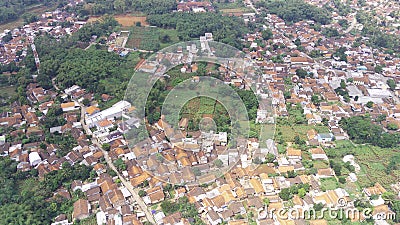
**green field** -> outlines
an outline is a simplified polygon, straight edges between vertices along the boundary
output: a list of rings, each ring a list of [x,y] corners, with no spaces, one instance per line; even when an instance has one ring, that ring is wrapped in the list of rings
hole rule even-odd
[[[235,14],[235,15],[237,14],[250,13],[254,12],[251,8],[241,7],[239,8],[229,8],[221,9],[220,11],[224,14]]]
[[[394,184],[400,180],[400,170],[394,170],[387,174],[386,169],[389,163],[393,157],[400,154],[399,150],[383,148],[378,147],[369,145],[354,145],[349,141],[336,141],[336,147],[331,149],[327,148],[325,150],[329,158],[337,162],[342,162],[343,156],[350,154],[354,154],[357,163],[361,166],[361,171],[357,175],[358,179],[357,183],[361,189],[362,188],[370,186],[377,182],[383,185],[384,187],[389,188],[390,184]]]
[[[179,42],[178,33],[175,29],[165,29],[154,27],[133,27],[129,29],[131,32],[127,42],[126,47],[130,48],[134,48],[144,50],[148,50],[155,51],[166,47],[175,43]],[[167,36],[169,38],[162,39]]]
[[[279,133],[281,137],[284,142],[293,142],[295,137],[297,135],[304,140],[308,139],[307,138],[307,131],[314,129],[319,133],[328,133],[329,131],[328,127],[320,125],[315,125],[296,124],[288,125],[280,123],[278,123],[276,127],[276,134],[278,134]]]
[[[188,130],[199,130],[199,124],[203,118],[207,117],[213,119],[217,117],[221,114],[226,115],[224,116],[229,117],[228,113],[224,107],[217,101],[211,98],[202,96],[189,100],[184,106],[181,111],[181,118],[189,118],[189,123]],[[216,124],[219,128],[222,124]],[[217,123],[219,121],[214,121]]]
[[[0,95],[1,99],[5,98],[6,97],[13,97],[17,95],[16,88],[17,87],[11,86],[3,86],[1,87],[0,88]]]
[[[313,162],[313,167],[317,169],[324,169],[329,168],[329,165],[327,161],[321,160],[316,160],[314,161]]]
[[[213,5],[217,8],[223,13],[242,13],[255,12],[250,8],[246,7],[242,1],[238,1],[234,2],[214,2]]]
[[[339,183],[335,180],[337,179],[333,177],[331,178],[324,178],[320,179],[321,185],[321,190],[325,191],[328,190],[333,190],[339,188]]]
[[[300,105],[295,105],[287,104],[288,117],[283,117],[277,118],[275,137],[275,141],[282,143],[289,142],[293,142],[295,137],[298,136],[305,141],[307,140],[307,131],[314,129],[319,133],[329,133],[329,128],[321,124],[316,125],[308,124],[307,120]]]
[[[17,93],[15,87],[11,86],[2,86],[4,87],[0,87],[0,112],[4,111],[8,111],[9,110],[9,106],[7,102],[9,99],[17,96]]]

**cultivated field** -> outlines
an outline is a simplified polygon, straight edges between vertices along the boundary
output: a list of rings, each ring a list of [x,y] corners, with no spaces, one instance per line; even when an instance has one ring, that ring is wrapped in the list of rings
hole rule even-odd
[[[124,27],[128,27],[135,26],[137,22],[140,22],[142,26],[147,26],[148,24],[146,21],[146,16],[142,16],[124,15],[117,15],[113,17]],[[102,17],[95,16],[89,18],[88,22],[92,22],[96,21]]]
[[[336,148],[329,149],[325,149],[330,159],[335,159],[333,160],[338,161],[342,159],[344,155],[351,154],[355,156],[356,161],[361,167],[361,171],[357,175],[358,179],[357,183],[361,189],[362,188],[370,186],[377,182],[383,185],[384,187],[389,188],[389,185],[398,182],[400,179],[400,170],[394,170],[388,174],[386,173],[386,169],[389,163],[394,156],[400,155],[400,151],[395,149],[385,149],[369,145],[358,145],[354,146],[350,141],[336,141],[337,145]]]
[[[223,9],[219,10],[225,15],[228,15],[241,16],[245,13],[249,13],[253,12],[253,10],[249,8],[243,7],[241,8],[235,8],[227,9]]]
[[[126,47],[130,48],[134,48],[146,50],[158,50],[166,47],[175,43],[179,42],[178,34],[176,30],[170,29],[164,29],[156,27],[139,27],[133,26],[130,31],[131,31]],[[164,43],[160,42],[160,37],[164,36],[169,36],[169,41]]]
[[[184,118],[188,118],[191,124],[192,122],[193,124],[192,128],[197,129],[202,118],[214,118],[218,112],[218,114],[222,112],[226,114],[229,117],[227,112],[223,106],[215,100],[211,98],[202,96],[198,97],[191,100],[185,104],[181,111],[181,117]],[[189,127],[189,130],[191,130],[191,127]]]

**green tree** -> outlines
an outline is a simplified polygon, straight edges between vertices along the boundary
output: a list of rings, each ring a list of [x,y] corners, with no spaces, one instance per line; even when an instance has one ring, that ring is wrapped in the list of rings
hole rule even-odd
[[[378,73],[382,73],[383,71],[383,66],[381,65],[376,65],[374,69],[375,72]]]
[[[115,0],[114,3],[114,7],[116,11],[117,9],[117,11],[122,13],[123,12],[125,11],[127,6],[126,5],[126,4],[125,0]]]
[[[269,152],[266,156],[266,163],[272,163],[275,159],[276,158],[274,154],[270,153]]]
[[[343,78],[340,83],[340,88],[342,89],[346,89],[346,85],[347,86],[345,81]]]
[[[268,28],[264,30],[260,33],[262,33],[262,37],[264,40],[268,40],[273,38],[273,34],[271,30],[271,29]]]
[[[324,205],[322,203],[318,203],[314,205],[314,207],[315,211],[321,211],[323,209]]]
[[[396,82],[392,79],[388,79],[387,82],[388,87],[389,85],[390,90],[394,91],[396,87]]]
[[[331,20],[330,14],[328,10],[324,8],[320,8],[310,4],[302,0],[289,0],[291,1],[283,0],[276,0],[272,1],[257,1],[256,7],[263,7],[267,12],[271,14],[275,14],[287,22],[295,23],[304,20],[313,20],[318,23],[323,24],[329,24]]]
[[[108,143],[104,143],[102,146],[102,147],[105,151],[109,151],[111,147],[112,146]]]
[[[298,194],[300,198],[304,198],[304,197],[306,194],[307,193],[305,189],[303,188],[301,188],[298,190]]]
[[[214,165],[218,167],[219,168],[223,167],[223,163],[220,159],[216,159],[215,161],[214,159]]]
[[[400,222],[400,200],[394,200],[392,204],[391,203],[391,208],[395,214],[396,216],[394,220],[393,221],[397,223]]]
[[[138,195],[141,197],[143,197],[147,195],[146,191],[142,190],[139,190]]]
[[[118,159],[114,161],[114,164],[117,169],[117,170],[121,172],[126,170],[127,167],[124,161],[120,158],[118,158]]]
[[[282,200],[287,201],[292,198],[292,195],[289,188],[284,188],[284,190],[283,188],[279,194],[279,196]]]
[[[171,37],[167,34],[163,35],[159,37],[161,43],[167,43],[171,42]]]
[[[387,128],[389,130],[398,130],[399,129],[397,124],[393,123],[388,123]]]
[[[297,69],[296,71],[296,75],[300,77],[301,78],[305,78],[308,74],[306,70],[302,69]]]
[[[24,20],[24,23],[27,24],[28,24],[38,21],[38,17],[34,14],[28,13],[24,14],[22,16]]]
[[[82,102],[83,105],[88,106],[90,105],[90,100],[86,98],[84,98]]]

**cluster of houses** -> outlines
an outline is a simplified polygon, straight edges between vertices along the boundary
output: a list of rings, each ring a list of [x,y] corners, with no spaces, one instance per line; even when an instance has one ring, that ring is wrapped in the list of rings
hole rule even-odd
[[[325,120],[329,121],[330,130],[336,139],[347,139],[342,129],[338,126],[338,122],[341,118],[369,113],[373,119],[383,114],[386,116],[385,124],[393,123],[399,126],[399,121],[397,113],[399,105],[395,101],[399,95],[398,78],[400,63],[400,59],[382,53],[376,54],[374,50],[364,45],[353,47],[354,37],[347,35],[337,38],[320,38],[324,36],[312,28],[308,22],[300,22],[288,25],[276,15],[266,15],[275,38],[270,41],[262,41],[261,32],[250,33],[245,37],[245,41],[249,47],[244,49],[257,63],[263,72],[262,85],[268,86],[273,95],[273,105],[277,108],[278,116],[288,116],[287,104],[301,104],[309,124],[320,124]],[[348,61],[346,62],[332,56],[338,48],[343,46],[348,49],[344,52]],[[321,60],[316,60],[308,55],[311,51],[319,51],[323,53]],[[298,38],[301,44],[305,48],[305,52],[300,52],[294,42]],[[348,96],[341,95],[336,89],[341,88],[343,82]],[[391,78],[394,82],[396,87],[391,87],[386,83]],[[317,96],[323,102],[312,102],[313,96]],[[381,72],[374,69],[378,65],[385,65]],[[306,76],[299,75],[298,70],[302,69],[307,72]],[[290,82],[292,86],[289,90],[285,83]]]
[[[0,62],[2,64],[8,64],[12,62],[17,63],[25,57],[29,48],[31,48],[35,54],[36,64],[40,63],[37,57],[35,46],[33,43],[34,37],[40,33],[47,33],[52,36],[58,38],[71,34],[79,30],[87,22],[78,21],[75,15],[58,9],[52,12],[47,12],[42,14],[37,21],[12,30],[5,30],[0,33]],[[1,41],[2,39],[11,34],[11,38],[6,42]]]
[[[149,128],[150,138],[134,146],[132,150],[117,148],[110,149],[110,155],[116,159],[121,157],[127,163],[127,170],[122,172],[131,182],[133,186],[138,187],[145,183],[150,184],[143,199],[150,206],[169,198],[168,190],[164,190],[167,183],[179,184],[184,183],[184,187],[175,190],[175,199],[185,196],[195,205],[204,221],[210,224],[219,224],[223,221],[229,224],[247,224],[249,220],[245,219],[250,212],[257,224],[305,224],[305,220],[293,219],[283,219],[276,215],[269,216],[267,208],[283,209],[285,201],[280,198],[279,193],[284,189],[296,185],[310,185],[310,191],[303,196],[294,195],[294,208],[303,209],[310,209],[317,204],[321,204],[331,208],[341,207],[341,199],[349,203],[346,207],[354,209],[348,192],[343,189],[325,190],[321,188],[321,181],[328,178],[337,179],[334,170],[329,166],[317,169],[316,173],[307,175],[303,163],[304,151],[288,146],[284,154],[279,154],[276,145],[272,140],[268,140],[267,148],[261,148],[257,139],[241,140],[238,149],[226,146],[226,134],[220,133],[189,132],[182,134],[174,134],[167,122],[161,117],[160,121]],[[288,64],[275,65],[271,63],[270,69],[263,68],[265,72],[261,81],[271,88],[276,107],[282,105],[286,108],[286,103],[301,104],[304,108],[304,113],[310,124],[322,123],[322,119],[326,117],[331,133],[319,133],[312,129],[307,132],[307,144],[318,147],[311,147],[307,153],[313,161],[325,161],[326,166],[329,159],[322,147],[328,145],[336,139],[347,139],[348,137],[338,125],[339,118],[354,115],[354,111],[351,106],[347,107],[326,103],[315,106],[310,100],[314,90],[318,91],[318,86],[325,88],[318,93],[333,98],[331,102],[341,102],[341,98],[335,95],[328,78],[324,83],[324,76],[320,79],[308,77],[305,81],[314,81],[308,86],[309,91],[302,90],[306,84],[301,84],[302,79],[297,78],[299,85],[296,93],[291,93],[291,99],[285,99],[279,85],[284,77],[277,77],[287,71],[286,76],[292,71],[299,68],[307,69],[314,65],[314,61],[306,57],[288,57]],[[177,53],[159,53],[155,62],[148,62],[139,69],[143,72],[161,74],[166,70],[162,65],[156,63],[166,59],[174,63],[174,60],[183,59],[182,48],[178,48]],[[160,211],[156,211],[154,217],[159,224],[171,224],[171,220],[176,224],[188,224],[187,219],[182,217],[181,213],[166,215]],[[238,164],[222,176],[216,176],[212,173],[213,169],[208,163],[219,159],[223,165]],[[352,155],[344,157],[344,162],[348,162],[356,168],[356,173],[349,174],[347,182],[355,182],[357,178],[356,174],[359,170],[359,166]],[[254,167],[250,165],[256,157],[263,162],[268,153],[275,155],[275,163],[262,164]],[[241,89],[246,87],[245,79],[241,79],[240,75],[236,74],[237,78],[225,80]],[[387,215],[394,213],[386,206],[377,205],[373,212],[374,217],[383,213]],[[182,66],[181,72],[194,69],[196,64]],[[184,117],[179,123],[184,132],[187,122]],[[316,220],[310,222],[317,224],[327,224],[327,220]],[[355,216],[350,220],[357,221],[366,219]],[[194,183],[209,184],[204,186],[190,185]],[[293,172],[300,175],[292,177],[287,176]],[[213,137],[214,142],[209,142],[208,137]],[[302,91],[305,97],[297,96]],[[201,82],[199,79],[193,78],[194,82]],[[193,46],[186,49],[193,52]],[[327,93],[321,93],[325,89]],[[328,74],[333,77],[334,73]],[[276,71],[277,66],[281,67]]]
[[[177,7],[177,11],[180,12],[192,12],[196,13],[207,12],[214,12],[215,10],[215,9],[211,2],[205,1],[197,1],[199,2],[193,1],[188,1],[186,2],[182,1],[178,3]]]

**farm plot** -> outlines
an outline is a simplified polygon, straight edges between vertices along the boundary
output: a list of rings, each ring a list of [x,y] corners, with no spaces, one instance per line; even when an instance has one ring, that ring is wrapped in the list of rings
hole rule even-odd
[[[175,43],[179,42],[178,33],[175,29],[164,29],[156,27],[132,27],[126,47],[147,50],[155,51],[168,46]]]
[[[231,122],[221,122],[224,121],[221,117],[227,118],[229,121],[229,116],[226,110],[220,103],[213,99],[203,96],[192,99],[185,104],[181,111],[181,118],[189,118],[189,125],[188,130],[198,130],[200,121],[206,117],[214,119],[218,128],[223,127]]]
[[[160,48],[159,37],[159,35],[157,31],[157,28],[149,27],[132,27],[130,36],[126,45],[126,47],[139,49],[156,51]]]
[[[396,156],[400,155],[400,151],[398,150],[384,148],[380,148],[375,146],[367,145],[354,145],[348,141],[336,141],[336,147],[331,149],[328,148],[324,150],[327,152],[329,158],[337,162],[341,161],[344,155],[351,154],[355,156],[355,161],[361,166],[361,171],[357,175],[358,179],[357,184],[362,188],[370,186],[377,182],[378,182],[385,187],[389,187],[390,185],[399,181],[400,177],[400,170],[396,169],[388,173],[387,168],[391,160]]]
[[[114,17],[116,21],[124,27],[127,27],[136,26],[137,22],[139,22],[141,26],[147,26],[148,24],[146,21],[146,16],[142,16],[126,15],[115,15]],[[89,18],[88,22],[93,22],[98,20],[102,17],[97,16],[93,16]]]

